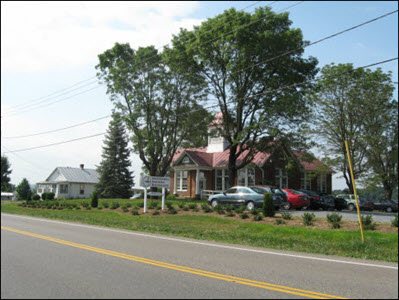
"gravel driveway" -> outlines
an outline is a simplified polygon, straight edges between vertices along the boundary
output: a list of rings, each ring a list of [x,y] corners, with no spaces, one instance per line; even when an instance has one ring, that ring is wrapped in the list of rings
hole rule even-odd
[[[361,210],[361,215],[372,215],[373,217],[373,221],[378,222],[382,222],[389,223],[394,219],[397,214],[397,213],[374,212],[362,211]],[[329,214],[333,213],[333,211],[323,211],[307,210],[298,211],[294,210],[290,210],[289,213],[290,213],[294,216],[301,216],[306,212],[313,212],[316,216],[317,217],[322,217],[326,218],[328,213]],[[345,210],[341,211],[334,211],[335,212],[341,215],[343,219],[348,220],[358,221],[358,218],[357,211],[352,211]],[[280,212],[284,211],[285,210],[281,210]]]

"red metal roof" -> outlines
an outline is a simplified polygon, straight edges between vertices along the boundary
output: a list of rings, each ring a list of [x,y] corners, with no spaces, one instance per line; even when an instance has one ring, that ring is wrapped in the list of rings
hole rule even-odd
[[[322,170],[326,170],[328,172],[335,173],[335,171],[330,168],[322,162],[321,161],[316,159],[316,158],[311,162],[303,160],[302,159],[303,156],[308,154],[306,152],[293,150],[292,152],[298,159],[303,167],[306,171]]]

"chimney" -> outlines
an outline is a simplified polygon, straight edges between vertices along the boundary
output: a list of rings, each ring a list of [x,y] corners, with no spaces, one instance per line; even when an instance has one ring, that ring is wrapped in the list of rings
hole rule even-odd
[[[80,164],[80,169],[83,170],[84,168],[84,164]]]

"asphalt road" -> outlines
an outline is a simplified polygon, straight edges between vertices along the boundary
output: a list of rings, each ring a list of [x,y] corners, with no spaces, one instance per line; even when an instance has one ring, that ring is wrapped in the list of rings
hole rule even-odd
[[[323,297],[332,298],[342,297],[349,298],[398,298],[398,264],[328,256],[281,251],[158,235],[29,217],[1,214],[1,298],[161,298],[309,298]]]

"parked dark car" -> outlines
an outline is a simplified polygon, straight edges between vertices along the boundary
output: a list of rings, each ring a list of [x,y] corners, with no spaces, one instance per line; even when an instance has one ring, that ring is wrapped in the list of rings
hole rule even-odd
[[[339,194],[338,197],[344,198],[347,202],[347,208],[352,211],[355,210],[356,210],[356,204],[355,195],[351,194]],[[358,196],[360,210],[365,210],[370,211],[374,210],[374,203],[370,201],[368,201],[364,198],[360,196]]]
[[[289,210],[291,208],[291,204],[290,203],[287,199],[287,197],[283,191],[276,187],[272,186],[251,186],[251,188],[258,189],[260,189],[264,191],[264,193],[268,193],[272,194],[273,202],[276,210],[281,209]]]
[[[318,209],[322,208],[322,204],[320,199],[320,195],[315,192],[307,190],[298,190],[298,191],[303,193],[309,196],[310,204],[308,208],[309,209],[320,210]]]
[[[212,195],[208,200],[208,204],[210,204],[213,208],[217,205],[221,205],[223,206],[228,205],[232,205],[238,207],[244,205],[247,210],[252,210],[257,207],[262,207],[264,199],[264,194],[263,190],[257,190],[253,188],[241,186],[236,186],[228,189],[221,194]]]
[[[337,209],[335,210],[341,211],[342,209],[346,209],[348,204],[346,200],[344,198],[335,196],[336,195],[328,194],[321,194],[322,201],[321,199],[323,209],[326,210],[332,210]]]
[[[384,200],[378,200],[373,202],[374,204],[374,209],[376,210],[390,212],[397,212],[398,210],[397,202],[396,204],[394,201]]]

